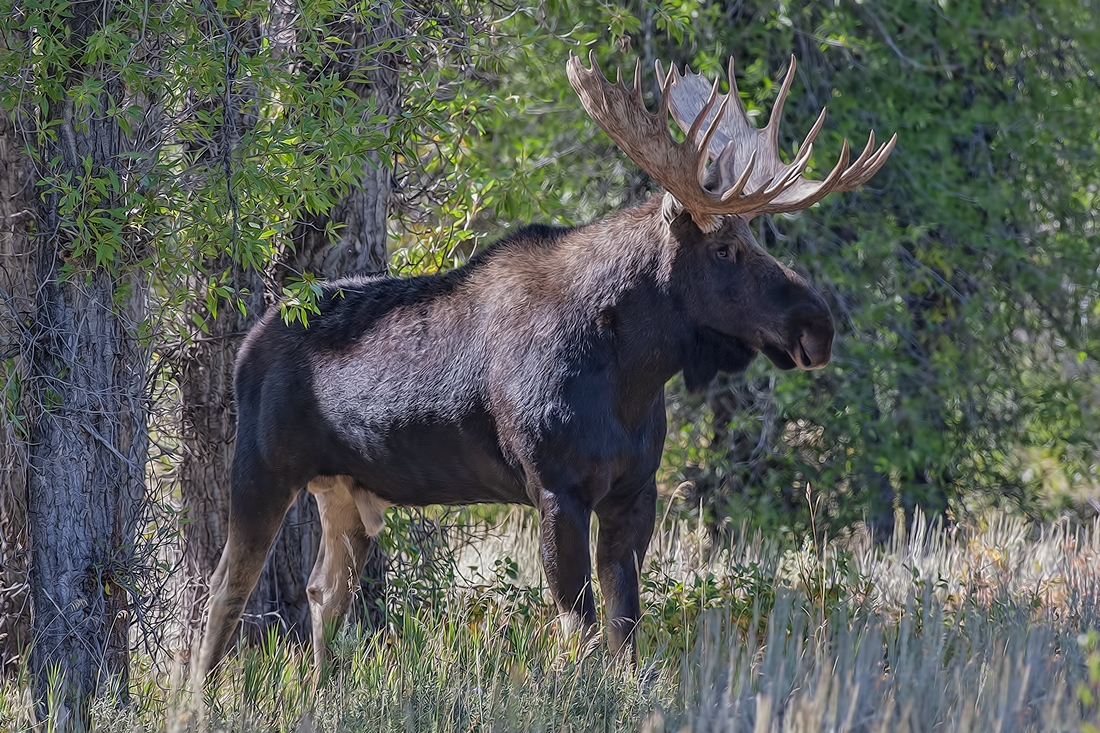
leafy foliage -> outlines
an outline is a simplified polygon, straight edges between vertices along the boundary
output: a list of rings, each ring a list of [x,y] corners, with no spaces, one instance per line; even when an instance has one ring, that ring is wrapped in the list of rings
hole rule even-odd
[[[673,419],[663,475],[669,489],[689,481],[713,527],[725,516],[750,516],[764,526],[802,531],[810,519],[801,498],[809,484],[825,497],[822,520],[840,526],[865,518],[881,533],[892,528],[894,509],[911,513],[914,506],[960,514],[988,504],[1009,505],[1036,517],[1070,506],[1090,512],[1085,500],[1095,489],[1096,304],[1098,256],[1096,218],[1099,88],[1095,76],[1100,48],[1093,3],[972,2],[882,2],[851,4],[645,2],[621,4],[570,0],[520,8],[497,27],[505,40],[479,56],[479,69],[455,81],[462,107],[444,122],[452,137],[428,150],[425,167],[451,171],[454,196],[437,210],[436,231],[472,241],[531,218],[575,224],[637,200],[655,188],[585,117],[562,73],[567,53],[592,50],[606,71],[641,61],[652,108],[653,58],[685,63],[714,77],[731,54],[737,63],[742,101],[762,125],[791,51],[801,60],[798,82],[785,111],[782,145],[790,152],[825,104],[831,113],[816,146],[810,171],[829,168],[845,137],[897,131],[901,140],[887,167],[859,192],[833,196],[804,214],[753,222],[759,240],[807,275],[825,293],[840,327],[833,365],[815,374],[775,374],[768,364],[755,364],[746,377],[723,380],[701,399],[675,388],[670,403]],[[447,254],[460,259],[469,246],[452,244]]]

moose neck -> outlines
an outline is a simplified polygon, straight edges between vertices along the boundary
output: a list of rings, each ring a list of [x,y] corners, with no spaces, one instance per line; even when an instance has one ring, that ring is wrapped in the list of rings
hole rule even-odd
[[[635,209],[624,211],[581,229],[578,244],[585,247],[589,260],[585,265],[586,277],[573,280],[585,292],[577,292],[578,298],[596,305],[599,329],[611,329],[617,366],[616,399],[623,420],[629,424],[638,422],[646,416],[670,379],[689,364],[697,337],[694,326],[686,314],[682,297],[672,279],[678,250],[662,211],[663,196],[659,194]]]

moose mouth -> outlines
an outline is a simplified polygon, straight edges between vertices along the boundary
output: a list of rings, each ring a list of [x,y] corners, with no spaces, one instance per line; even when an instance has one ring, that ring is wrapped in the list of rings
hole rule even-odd
[[[694,355],[690,360],[692,367],[691,371],[709,375],[702,382],[708,382],[717,371],[733,374],[745,372],[756,356],[758,350],[743,339],[724,334],[716,330],[704,327],[699,329],[695,334]]]
[[[782,347],[766,342],[759,348],[777,368],[783,371],[797,369],[805,371],[819,369],[825,366],[830,360],[829,348],[826,348],[823,356],[819,356],[816,360],[811,356],[805,345],[803,336],[798,339],[793,346]]]
[[[779,347],[769,343],[765,343],[761,346],[760,350],[772,363],[777,368],[784,371],[795,369],[801,366],[786,348]],[[803,361],[804,365],[812,362],[800,342],[796,348],[801,352],[799,356]]]
[[[691,375],[700,376],[701,384],[709,381],[718,370],[732,375],[744,372],[758,353],[763,353],[778,370],[788,371],[796,369],[807,370],[821,367],[824,363],[815,363],[800,338],[791,349],[765,340],[757,346],[745,339],[730,335],[708,328],[701,328],[696,332],[695,353],[691,366],[685,373],[694,384],[696,380]]]
[[[697,354],[705,353],[714,363],[714,367],[723,372],[731,374],[744,373],[758,353],[763,353],[778,369],[786,371],[801,368],[811,368],[812,361],[800,342],[794,347],[801,352],[794,356],[784,347],[776,345],[765,340],[757,346],[746,339],[726,334],[707,328],[703,328],[698,331]]]

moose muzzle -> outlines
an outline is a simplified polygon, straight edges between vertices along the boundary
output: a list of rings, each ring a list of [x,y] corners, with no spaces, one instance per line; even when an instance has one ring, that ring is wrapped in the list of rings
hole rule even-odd
[[[817,295],[813,307],[799,309],[789,317],[785,331],[786,337],[780,337],[780,343],[764,342],[760,349],[777,368],[784,370],[796,369],[803,370],[819,369],[827,365],[831,359],[831,349],[834,336],[834,325],[830,314],[823,300]]]

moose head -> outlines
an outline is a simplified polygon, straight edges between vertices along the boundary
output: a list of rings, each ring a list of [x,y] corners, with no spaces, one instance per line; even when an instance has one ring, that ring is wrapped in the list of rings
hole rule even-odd
[[[587,112],[620,148],[666,190],[662,212],[679,259],[679,279],[687,311],[713,353],[719,353],[712,366],[730,371],[743,366],[755,351],[761,351],[780,369],[817,369],[829,363],[834,329],[825,301],[805,281],[766,252],[754,238],[747,223],[758,215],[793,212],[808,208],[832,192],[849,191],[865,183],[883,165],[895,146],[897,135],[876,149],[873,130],[859,158],[849,164],[849,146],[845,139],[837,163],[823,181],[810,180],[804,174],[827,112],[823,109],[789,165],[782,162],[778,151],[780,118],[797,69],[793,56],[766,128],[753,127],[738,96],[732,57],[728,66],[729,93],[719,95],[719,84],[689,70],[683,76],[673,64],[666,75],[659,60],[655,69],[661,86],[658,111],[652,114],[642,101],[641,64],[636,65],[632,89],[623,84],[621,71],[615,84],[608,83],[591,54],[589,69],[572,53],[567,64],[568,77]],[[689,360],[685,367],[690,387],[709,380],[714,371]],[[669,113],[686,135],[682,143],[673,139],[668,126]]]

